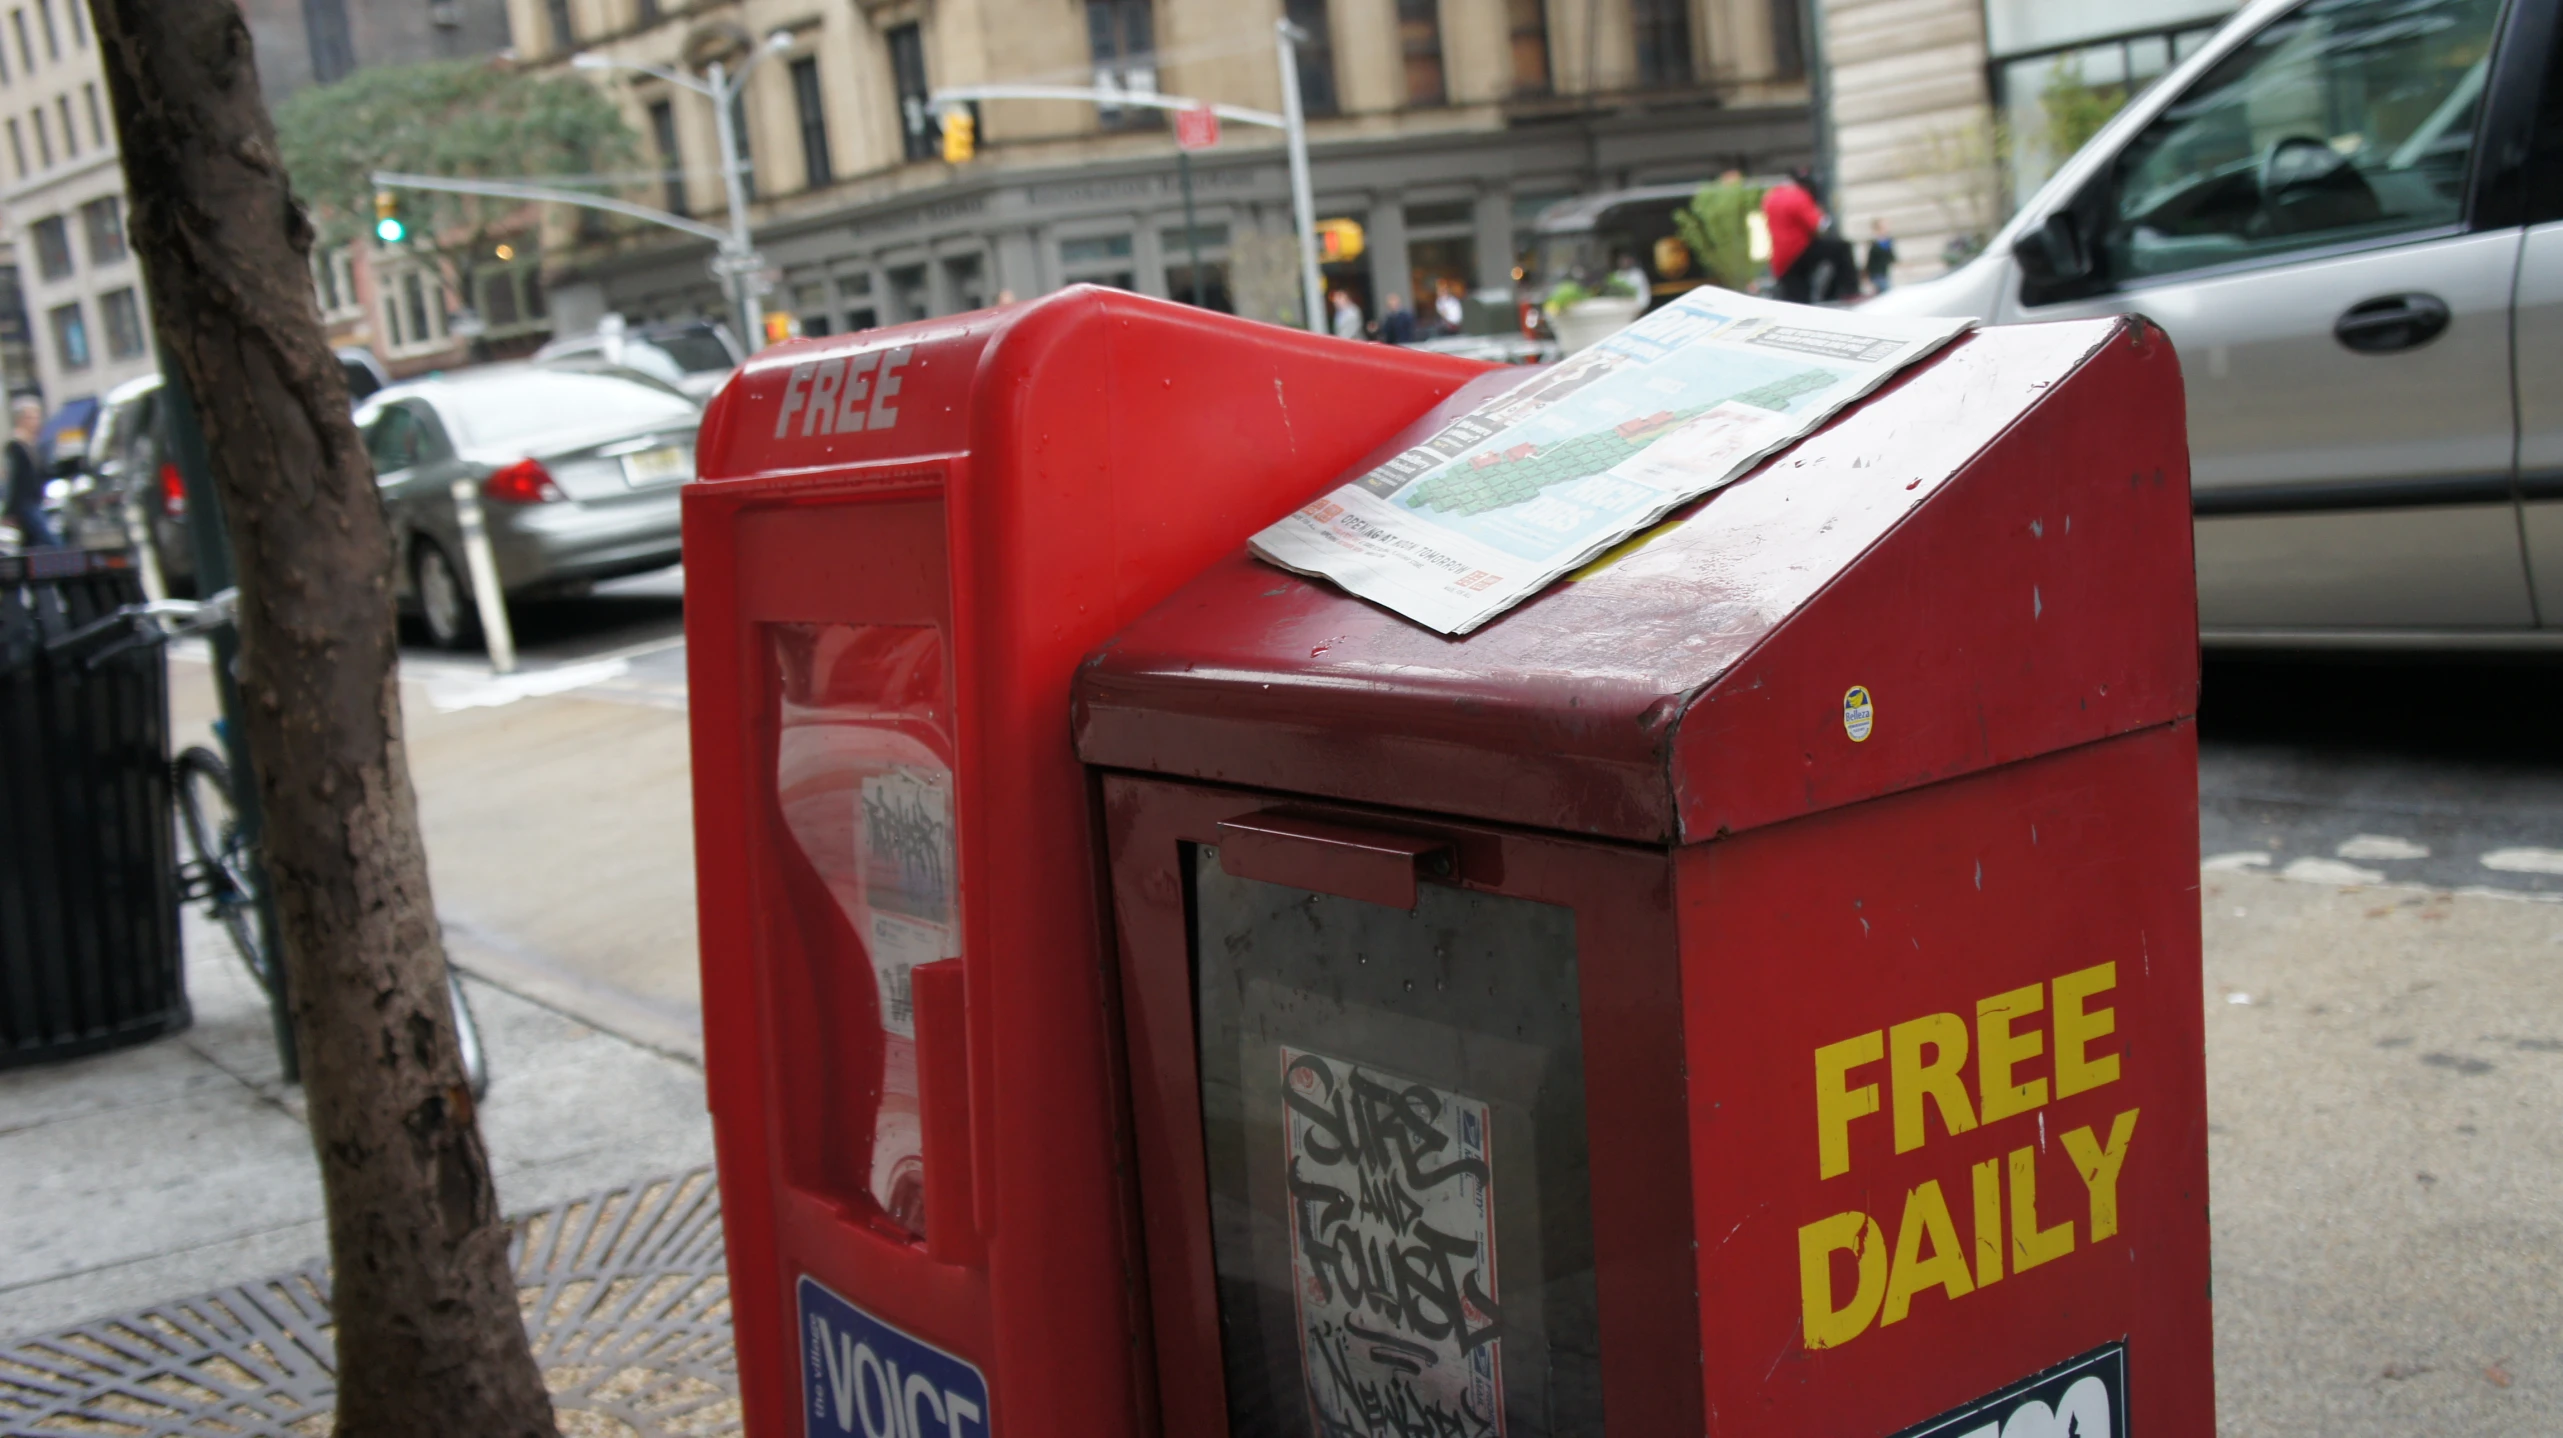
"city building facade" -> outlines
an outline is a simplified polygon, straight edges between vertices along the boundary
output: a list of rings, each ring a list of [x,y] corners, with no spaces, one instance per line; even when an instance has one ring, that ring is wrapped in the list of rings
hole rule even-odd
[[[995,84],[1080,86],[1282,110],[1275,23],[1288,18],[1306,35],[1297,53],[1319,216],[1332,236],[1325,280],[1373,314],[1392,291],[1426,303],[1446,284],[1482,292],[1509,287],[1534,215],[1559,199],[1642,184],[1709,179],[1729,167],[1764,172],[1811,155],[1805,18],[1798,0],[859,0],[815,10],[800,0],[510,0],[519,51],[528,64],[564,64],[583,52],[617,65],[688,68],[709,53],[738,58],[781,34],[739,98],[738,149],[753,167],[751,218],[766,268],[768,327],[820,334],[939,315],[1085,280],[1192,300],[1274,321],[1302,320],[1285,153],[1279,131],[1227,122],[1218,145],[1190,156],[1193,221],[1184,220],[1184,169],[1164,111],[1125,103],[990,99],[973,107],[974,155],[948,164],[933,94],[946,87]],[[704,243],[646,229],[555,274],[556,313],[614,311],[638,321],[727,313]],[[725,213],[710,102],[639,72],[589,63],[663,172],[646,199],[700,220]]]
[[[1981,245],[2066,157],[2089,127],[2201,45],[2239,7],[2239,0],[1823,0],[1819,24],[1836,216],[1846,236],[1865,239],[1879,220],[1898,238],[1901,278],[1927,278]]]

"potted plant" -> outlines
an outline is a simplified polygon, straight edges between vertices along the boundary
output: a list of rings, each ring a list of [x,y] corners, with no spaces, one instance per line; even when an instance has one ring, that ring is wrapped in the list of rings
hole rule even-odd
[[[1563,280],[1552,288],[1543,306],[1564,355],[1579,352],[1633,322],[1639,316],[1641,305],[1629,284],[1615,277],[1609,277],[1590,287],[1574,278]]]

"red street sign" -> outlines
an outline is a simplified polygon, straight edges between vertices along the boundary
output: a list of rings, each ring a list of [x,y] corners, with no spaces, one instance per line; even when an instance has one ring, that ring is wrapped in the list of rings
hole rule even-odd
[[[1218,145],[1220,137],[1220,124],[1218,115],[1211,107],[1205,105],[1176,112],[1176,137],[1179,148],[1188,151],[1209,149]]]

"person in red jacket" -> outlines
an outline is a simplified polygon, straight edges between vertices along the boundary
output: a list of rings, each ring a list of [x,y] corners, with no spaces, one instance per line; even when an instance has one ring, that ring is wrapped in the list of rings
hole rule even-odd
[[[1792,170],[1789,178],[1766,193],[1762,206],[1771,246],[1770,260],[1780,298],[1799,303],[1844,298],[1857,293],[1857,268],[1848,243],[1828,230],[1828,219],[1815,194],[1811,172],[1803,168]]]

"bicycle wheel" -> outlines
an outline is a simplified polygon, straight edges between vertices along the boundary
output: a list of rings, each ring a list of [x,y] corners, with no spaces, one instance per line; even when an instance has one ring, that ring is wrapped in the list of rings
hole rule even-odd
[[[204,902],[206,914],[222,928],[261,989],[272,992],[272,961],[260,940],[254,860],[239,819],[228,769],[220,757],[203,747],[190,747],[178,756],[173,766],[173,791],[180,819],[180,838],[185,850],[179,874],[183,900]]]

